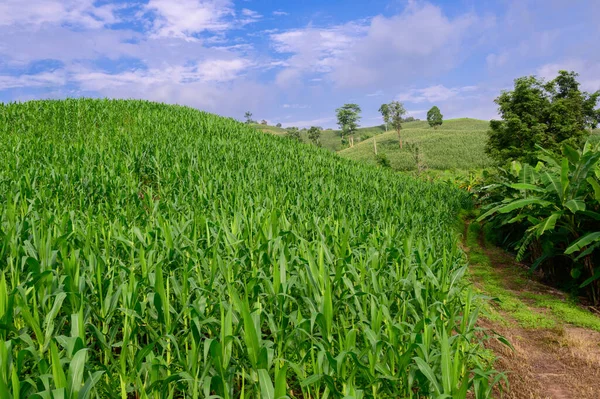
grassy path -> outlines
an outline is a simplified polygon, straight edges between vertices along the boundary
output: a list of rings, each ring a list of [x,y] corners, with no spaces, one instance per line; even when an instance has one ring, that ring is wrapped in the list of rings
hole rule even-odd
[[[480,239],[479,225],[467,225],[465,248],[469,258],[473,283],[483,294],[492,298],[481,319],[482,326],[502,336],[511,343],[512,348],[494,338],[488,341],[488,347],[499,357],[495,367],[507,373],[510,386],[508,392],[498,393],[497,397],[514,399],[563,398],[600,398],[600,317],[574,303],[564,294],[530,278],[526,267],[515,261],[513,257],[500,249],[486,246]]]

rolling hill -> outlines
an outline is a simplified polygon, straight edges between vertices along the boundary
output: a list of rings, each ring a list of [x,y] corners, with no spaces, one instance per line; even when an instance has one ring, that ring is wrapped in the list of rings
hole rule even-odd
[[[484,152],[484,148],[487,137],[486,133],[489,123],[485,121],[467,118],[446,120],[440,128],[434,129],[429,126],[426,121],[412,122],[404,124],[401,133],[403,143],[417,145],[427,168],[439,170],[456,169],[480,169],[491,165],[491,161]],[[396,170],[415,170],[415,161],[413,155],[406,144],[401,150],[396,131],[389,131],[358,143],[353,147],[339,151],[340,156],[347,158],[372,164],[376,164],[376,159],[374,151],[374,141],[376,141],[378,153],[383,154],[389,159],[392,168]]]
[[[464,278],[467,262],[459,247],[454,224],[468,194],[450,185],[432,183],[344,159],[329,151],[263,133],[247,125],[190,108],[139,101],[81,99],[0,104],[0,356],[0,390],[3,397],[191,398],[364,397],[447,397],[484,397],[494,373],[478,338],[476,296]]]
[[[426,121],[407,122],[403,124],[402,137],[405,143],[417,145],[422,155],[423,162],[428,169],[443,170],[457,169],[464,170],[479,169],[491,166],[492,162],[483,151],[487,137],[486,132],[490,122],[468,118],[445,120],[443,125],[437,129],[431,128]],[[322,147],[337,153],[342,157],[374,165],[378,164],[374,152],[374,142],[376,142],[378,153],[383,154],[388,158],[394,170],[408,171],[416,169],[414,157],[408,146],[400,149],[397,135],[395,131],[386,131],[383,126],[359,128],[355,136],[355,144],[352,148],[342,144],[339,130],[322,130],[321,135],[321,143]],[[267,133],[278,135],[285,135],[285,129],[261,125],[254,126]],[[301,136],[304,142],[309,142],[305,132],[301,132]]]

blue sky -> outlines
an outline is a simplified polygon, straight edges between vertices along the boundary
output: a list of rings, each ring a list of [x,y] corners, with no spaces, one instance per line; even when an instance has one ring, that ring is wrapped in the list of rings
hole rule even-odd
[[[22,101],[42,98],[87,97],[139,98],[186,105],[240,119],[248,109],[256,119],[291,126],[335,126],[335,109],[346,102],[356,102],[362,107],[362,126],[380,124],[379,105],[392,100],[402,100],[412,116],[423,118],[430,106],[438,105],[446,118],[465,117],[489,119],[497,115],[493,99],[504,89],[510,88],[515,77],[533,74],[551,79],[559,69],[576,70],[585,91],[600,90],[600,24],[600,0],[447,0],[441,1],[397,0],[344,1],[204,0],[1,0],[0,5],[0,101]]]

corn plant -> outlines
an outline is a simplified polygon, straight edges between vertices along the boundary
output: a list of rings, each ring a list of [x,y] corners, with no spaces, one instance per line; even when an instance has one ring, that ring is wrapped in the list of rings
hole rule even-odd
[[[0,105],[0,275],[0,396],[10,398],[275,398],[294,397],[319,398],[403,398],[488,396],[496,374],[480,356],[476,298],[463,278],[466,265],[452,226],[466,195],[448,185],[431,184],[338,158],[325,150],[259,132],[243,124],[188,108],[147,102],[80,99]]]

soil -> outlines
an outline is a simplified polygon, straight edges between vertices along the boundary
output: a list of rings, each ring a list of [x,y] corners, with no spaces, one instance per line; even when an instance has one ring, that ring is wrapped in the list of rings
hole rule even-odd
[[[510,315],[500,310],[500,315],[504,318],[503,323],[482,319],[480,325],[490,331],[494,331],[508,340],[512,345],[514,350],[496,339],[489,340],[486,346],[494,352],[498,358],[495,366],[497,370],[505,372],[509,381],[509,386],[496,392],[496,398],[519,399],[560,399],[565,398],[600,399],[600,332],[572,326],[568,324],[559,322],[557,327],[552,329],[539,328],[531,329],[522,328]],[[517,284],[512,277],[521,274],[524,267],[508,254],[498,248],[482,247],[483,252],[488,256],[494,270],[506,277],[501,280],[507,284],[504,288],[517,294],[522,292],[541,293],[561,298],[565,297],[564,293],[533,280],[527,280]],[[542,312],[546,310],[535,308],[534,304],[526,302],[534,311]]]

